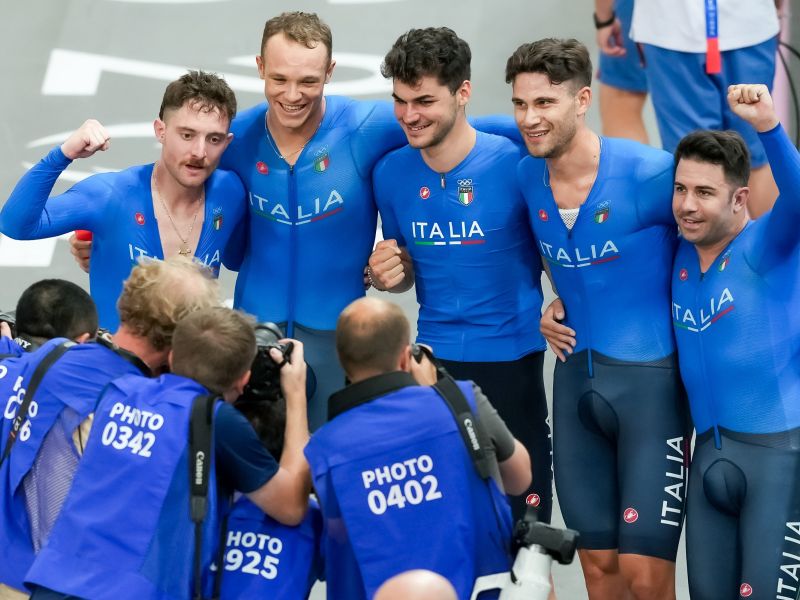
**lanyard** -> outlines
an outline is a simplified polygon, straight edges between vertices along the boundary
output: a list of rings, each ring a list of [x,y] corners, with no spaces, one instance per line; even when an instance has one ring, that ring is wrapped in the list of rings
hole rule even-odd
[[[704,0],[705,8],[706,32],[706,74],[719,74],[721,71],[721,56],[719,48],[718,31],[718,21],[717,0]]]

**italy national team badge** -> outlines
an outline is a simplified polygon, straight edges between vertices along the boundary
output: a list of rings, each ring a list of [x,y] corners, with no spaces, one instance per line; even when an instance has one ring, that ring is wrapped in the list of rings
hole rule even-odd
[[[624,521],[629,524],[635,523],[638,519],[639,516],[637,511],[633,508],[627,508],[624,512],[623,517]]]
[[[609,203],[606,201],[600,204],[594,214],[594,219],[596,223],[601,224],[608,220],[610,211],[609,207]]]
[[[141,212],[137,212],[136,214],[135,212],[135,220],[137,224],[141,226],[144,225],[145,221],[145,217],[144,216]]]
[[[256,169],[259,173],[263,175],[267,175],[269,173],[269,169],[267,164],[262,161],[260,161],[256,163]]]
[[[217,231],[221,230],[223,223],[223,216],[222,214],[218,214],[214,216],[212,221],[214,229]]]
[[[471,179],[460,179],[458,182],[458,200],[462,205],[467,206],[471,204],[474,198],[473,184]]]
[[[729,254],[726,254],[722,259],[719,265],[718,270],[721,272],[725,270],[729,262]]]
[[[419,191],[419,196],[424,200],[428,199],[429,198],[431,193],[429,188],[425,186],[422,186]]]
[[[548,221],[548,216],[547,212],[543,209],[538,210],[538,215],[541,221]]]
[[[753,592],[753,588],[747,583],[742,583],[740,587],[740,596],[746,598],[751,596]]]
[[[330,162],[330,158],[326,147],[318,151],[315,157],[314,164],[314,170],[319,173],[325,172],[329,168]]]

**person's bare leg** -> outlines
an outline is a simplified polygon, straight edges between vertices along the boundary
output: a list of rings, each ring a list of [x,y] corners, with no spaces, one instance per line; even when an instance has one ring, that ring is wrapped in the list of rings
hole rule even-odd
[[[619,556],[616,550],[579,550],[578,552],[583,572],[588,595],[590,600],[627,600],[631,598],[626,581],[623,577],[620,569]]]
[[[631,92],[600,83],[599,94],[599,102],[603,136],[618,137],[630,139],[648,144],[648,137],[642,115],[644,105],[647,97],[647,93]]]
[[[747,204],[749,213],[752,219],[756,219],[771,209],[778,195],[778,189],[773,178],[771,170],[768,164],[752,170],[751,172],[748,184],[750,192]]]
[[[619,558],[620,569],[632,596],[636,600],[675,600],[675,563],[664,559],[632,554],[621,554]]]

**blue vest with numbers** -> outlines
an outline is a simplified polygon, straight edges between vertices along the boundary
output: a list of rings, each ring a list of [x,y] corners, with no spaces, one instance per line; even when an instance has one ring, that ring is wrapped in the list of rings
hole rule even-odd
[[[670,154],[627,140],[603,138],[596,179],[570,231],[562,221],[548,179],[545,160],[527,157],[519,163],[518,177],[529,208],[530,219],[540,253],[549,267],[555,287],[565,306],[565,324],[576,331],[576,351],[595,350],[615,359],[634,362],[653,361],[674,353],[675,347],[669,315],[670,272],[677,238],[677,227],[672,212],[673,160]]]
[[[441,574],[453,584],[460,598],[470,598],[476,577],[509,571],[511,518],[508,503],[493,481],[485,482],[477,475],[450,409],[432,387],[408,386],[341,413],[316,432],[305,449],[327,527],[325,554],[329,598],[371,598],[386,579],[409,569],[427,569]],[[475,402],[470,383],[458,382],[475,413]]]
[[[286,526],[276,521],[245,497],[241,497],[234,505],[229,516],[226,538],[226,547],[221,592],[221,600],[233,600],[245,598],[268,598],[272,600],[298,600],[307,598],[319,574],[318,552],[322,533],[322,516],[318,505],[312,500],[304,520],[296,527]]]
[[[208,391],[193,381],[174,375],[165,375],[157,379],[145,380],[140,377],[125,377],[111,383],[96,410],[92,433],[65,504],[48,542],[38,556],[25,581],[64,593],[95,600],[127,598],[169,600],[188,599],[191,591],[194,529],[189,510],[188,430],[193,400]],[[218,530],[216,489],[212,454],[212,474],[209,485],[209,508],[206,516],[202,565],[210,566]]]
[[[27,512],[23,479],[30,472],[45,439],[55,426],[65,427],[65,438],[70,440],[72,432],[93,410],[103,388],[111,379],[129,373],[139,373],[135,366],[109,349],[95,342],[71,347],[45,374],[11,453],[0,469],[0,565],[0,582],[16,588],[22,588],[24,575],[34,558],[31,523]],[[54,338],[35,351],[19,358],[3,361],[0,366],[0,403],[4,410],[0,424],[0,447],[4,448],[12,423],[34,370],[52,349],[67,340]],[[76,461],[71,461],[69,468],[63,466],[48,475],[48,485],[53,486],[52,478],[57,477],[63,480],[64,492],[68,489]],[[47,506],[48,511],[58,510],[59,506]],[[58,422],[66,410],[69,417]]]

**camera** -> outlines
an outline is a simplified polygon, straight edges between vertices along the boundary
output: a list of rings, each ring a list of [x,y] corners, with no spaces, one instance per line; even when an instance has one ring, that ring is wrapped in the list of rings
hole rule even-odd
[[[292,342],[283,343],[279,342],[284,336],[280,328],[272,322],[258,323],[255,327],[255,333],[257,349],[256,355],[251,366],[251,376],[249,381],[237,403],[274,402],[282,398],[280,379],[280,369],[290,360],[294,345]],[[306,387],[307,397],[311,397],[316,389],[316,379],[311,368],[307,364]],[[274,362],[269,351],[274,348],[281,352],[283,359],[279,362]]]
[[[4,322],[8,324],[11,330],[11,338],[17,338],[16,323],[16,311],[4,311],[0,313],[0,322]]]

